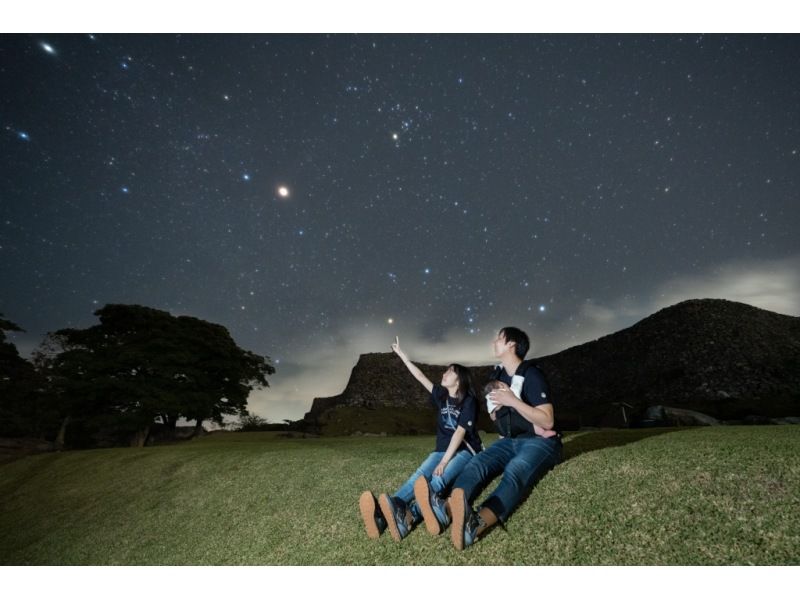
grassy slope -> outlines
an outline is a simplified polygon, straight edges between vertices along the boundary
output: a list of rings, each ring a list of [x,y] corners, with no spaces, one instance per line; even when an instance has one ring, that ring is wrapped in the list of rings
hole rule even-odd
[[[421,527],[398,545],[386,534],[375,542],[365,538],[356,501],[363,488],[380,492],[395,489],[432,447],[432,437],[285,439],[269,433],[215,435],[183,444],[142,449],[112,449],[40,455],[0,466],[0,564],[698,564],[800,564],[800,426],[590,432],[568,436],[565,449],[569,459],[545,477],[506,525],[461,554],[452,550],[448,534],[433,538]]]

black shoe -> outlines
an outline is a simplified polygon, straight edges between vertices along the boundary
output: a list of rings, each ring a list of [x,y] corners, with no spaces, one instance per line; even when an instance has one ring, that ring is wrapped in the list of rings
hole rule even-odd
[[[379,498],[379,503],[383,516],[387,523],[389,531],[395,541],[400,541],[410,532],[412,524],[410,520],[410,515],[404,503],[393,498],[386,494],[381,494]]]
[[[451,531],[451,540],[454,546],[458,550],[462,550],[471,545],[476,541],[481,530],[485,525],[483,521],[480,517],[470,506],[467,501],[463,489],[456,488],[452,493],[448,501],[452,515],[453,521]]]
[[[387,526],[386,522],[381,512],[378,508],[377,502],[371,491],[366,491],[361,494],[359,501],[359,506],[361,514],[366,530],[368,537],[373,539],[377,539]]]
[[[419,507],[426,525],[428,532],[432,535],[438,535],[450,523],[450,519],[446,512],[445,501],[436,494],[431,491],[429,483],[425,477],[421,476],[414,482],[414,490],[416,503]]]

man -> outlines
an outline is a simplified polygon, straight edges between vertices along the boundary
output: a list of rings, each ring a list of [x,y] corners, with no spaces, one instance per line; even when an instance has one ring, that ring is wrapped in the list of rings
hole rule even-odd
[[[460,550],[472,544],[498,522],[505,522],[536,482],[561,460],[562,447],[560,435],[540,436],[534,430],[534,425],[547,431],[554,428],[554,414],[548,387],[542,372],[532,364],[523,360],[529,349],[528,335],[518,328],[507,327],[500,330],[492,344],[494,356],[500,360],[493,377],[511,387],[494,390],[487,398],[494,406],[490,415],[502,437],[487,449],[475,456],[455,481],[446,507],[452,518],[451,539],[456,549]],[[471,505],[489,483],[501,474],[501,482],[488,499],[474,511]],[[432,511],[445,521],[449,518],[440,504],[431,504],[431,509],[423,508],[424,513]],[[519,399],[510,389],[521,387]]]

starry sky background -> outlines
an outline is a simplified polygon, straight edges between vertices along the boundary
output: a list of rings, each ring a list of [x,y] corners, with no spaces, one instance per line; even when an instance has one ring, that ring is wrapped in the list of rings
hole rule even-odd
[[[223,324],[240,346],[271,357],[277,369],[269,389],[251,395],[251,411],[273,421],[301,418],[314,397],[340,393],[360,352],[387,351],[396,333],[412,359],[432,363],[491,363],[490,341],[502,325],[518,325],[532,336],[531,356],[545,355],[629,326],[658,309],[692,297],[722,297],[800,316],[800,37],[793,35],[446,35],[0,35],[0,168],[0,312],[28,331],[11,337],[24,355],[34,349],[47,331],[96,324],[93,311],[108,303],[137,303]]]

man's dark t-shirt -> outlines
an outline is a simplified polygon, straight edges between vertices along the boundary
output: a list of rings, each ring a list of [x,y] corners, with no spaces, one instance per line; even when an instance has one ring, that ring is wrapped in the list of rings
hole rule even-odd
[[[458,426],[462,426],[466,432],[464,439],[457,451],[466,450],[476,453],[482,450],[482,444],[475,427],[478,415],[476,399],[471,395],[467,395],[460,403],[455,399],[450,397],[447,389],[440,385],[434,383],[430,397],[431,403],[438,410],[436,452],[445,452]]]
[[[492,378],[499,380],[518,390],[521,400],[532,406],[537,406],[552,402],[548,385],[543,373],[534,365],[526,364],[523,377],[519,375],[509,376],[503,365],[497,365]],[[501,435],[515,437],[536,437],[532,424],[511,408],[503,407],[496,412],[495,426]],[[524,365],[520,364],[517,371],[522,371]]]

